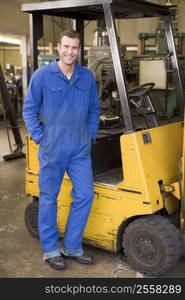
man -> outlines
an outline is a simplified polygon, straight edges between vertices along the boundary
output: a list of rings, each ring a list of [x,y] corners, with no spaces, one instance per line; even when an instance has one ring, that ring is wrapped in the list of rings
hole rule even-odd
[[[82,243],[82,238],[85,226],[87,222],[94,195],[91,161],[90,155],[91,149],[91,142],[96,139],[96,134],[98,127],[100,110],[97,86],[92,72],[76,63],[80,49],[80,36],[76,31],[70,30],[61,33],[58,44],[59,60],[55,60],[48,65],[36,70],[31,79],[28,91],[23,108],[23,117],[28,131],[35,143],[39,145],[39,160],[40,164],[39,179],[39,188],[40,192],[39,205],[39,231],[41,246],[44,253],[44,259],[52,268],[60,270],[65,269],[67,265],[65,258],[73,258],[77,263],[88,264],[93,263],[93,257],[84,254]],[[57,198],[65,171],[67,172],[73,184],[72,195],[73,200],[70,210],[61,249],[58,244],[59,233],[57,226]],[[38,117],[41,114],[42,123],[40,123]]]

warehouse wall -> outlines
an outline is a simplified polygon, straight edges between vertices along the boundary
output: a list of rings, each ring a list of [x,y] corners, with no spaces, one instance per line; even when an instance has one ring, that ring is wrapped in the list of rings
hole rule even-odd
[[[158,20],[158,18],[149,18],[147,19],[126,20],[119,20],[118,27],[118,33],[120,37],[121,43],[126,44],[138,44],[138,34],[142,32],[151,32],[151,33],[155,32],[157,26]]]
[[[3,50],[5,49],[0,49],[0,62],[2,66],[3,69],[6,65],[7,64],[13,65],[17,67],[21,67],[22,64],[20,52],[19,48],[18,50],[7,49]]]
[[[185,11],[185,1],[183,0],[181,0],[181,1],[178,7],[178,18],[179,32],[185,32],[185,17],[184,19]]]
[[[5,32],[3,33],[16,34],[27,34],[28,32],[28,18],[25,13],[24,15],[21,11],[21,3],[28,2],[38,2],[34,0],[29,1],[11,0],[5,1],[7,0],[1,0],[0,3],[0,21],[1,19],[0,33]]]
[[[29,14],[21,11],[21,5],[24,3],[37,3],[41,1],[35,0],[1,0],[0,3],[0,18],[1,22],[0,29],[0,34],[8,34],[8,35],[13,37],[17,37],[20,35],[24,35],[29,36]],[[54,27],[55,27],[53,32],[53,18],[50,16],[45,16],[44,19],[44,24],[45,32],[47,32],[46,37],[45,35],[45,40],[51,40],[52,42],[54,30],[55,31],[57,35],[57,30],[60,31],[60,25],[59,27],[60,24],[62,28],[67,28],[65,27],[69,25],[69,20],[65,19],[58,25],[55,23]]]

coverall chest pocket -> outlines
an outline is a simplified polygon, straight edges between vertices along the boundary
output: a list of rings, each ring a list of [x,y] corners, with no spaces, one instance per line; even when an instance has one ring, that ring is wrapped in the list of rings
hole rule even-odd
[[[73,93],[74,105],[79,109],[83,107],[85,110],[88,105],[89,94],[89,90],[88,85],[85,81],[83,82],[78,82],[74,83]]]
[[[64,84],[61,82],[56,82],[58,81],[54,82],[55,81],[47,83],[46,84],[46,92],[49,97],[55,99],[59,97],[60,98],[62,94],[65,90],[66,89]]]
[[[46,85],[46,92],[44,104],[44,108],[46,117],[48,123],[52,124],[56,123],[58,118],[62,119],[61,118],[61,114],[65,113],[65,95],[67,91],[67,89],[64,84],[55,82],[53,82],[53,84],[50,83]]]

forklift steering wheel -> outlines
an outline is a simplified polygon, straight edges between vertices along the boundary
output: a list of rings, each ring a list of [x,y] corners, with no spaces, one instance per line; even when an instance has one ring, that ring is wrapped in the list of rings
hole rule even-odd
[[[155,83],[149,82],[151,83],[146,83],[135,87],[129,90],[128,93],[129,97],[138,97],[143,96],[149,92],[155,85]]]

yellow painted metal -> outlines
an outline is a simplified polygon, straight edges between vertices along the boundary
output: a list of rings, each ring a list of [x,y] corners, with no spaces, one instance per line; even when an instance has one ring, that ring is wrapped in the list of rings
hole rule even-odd
[[[182,149],[182,144],[183,128],[181,123],[177,122],[159,127],[120,136],[120,142],[124,181],[114,186],[110,186],[101,184],[95,184],[95,195],[90,215],[84,233],[84,242],[102,248],[112,251],[117,251],[118,237],[118,233],[121,226],[124,222],[132,217],[143,215],[153,214],[164,207],[164,198],[160,190],[159,183],[170,184],[177,181],[178,176],[177,161]],[[26,180],[26,193],[35,196],[39,196],[38,183],[38,178],[39,166],[37,158],[38,147],[27,137],[27,157]],[[69,211],[70,204],[72,200],[70,193],[72,188],[71,181],[65,173],[58,199],[58,227],[62,236],[65,228]],[[173,203],[171,204],[170,209],[173,209]],[[144,142],[149,141],[149,143]]]
[[[185,246],[185,131],[184,129],[183,142],[183,150],[181,158],[181,172],[182,176],[181,185],[181,206],[180,223],[180,227],[182,230],[182,236]],[[185,117],[185,110],[184,112],[184,119]]]
[[[174,196],[180,200],[180,193],[179,182],[177,182],[173,183],[172,187],[173,185],[174,190],[171,191],[171,192]]]

